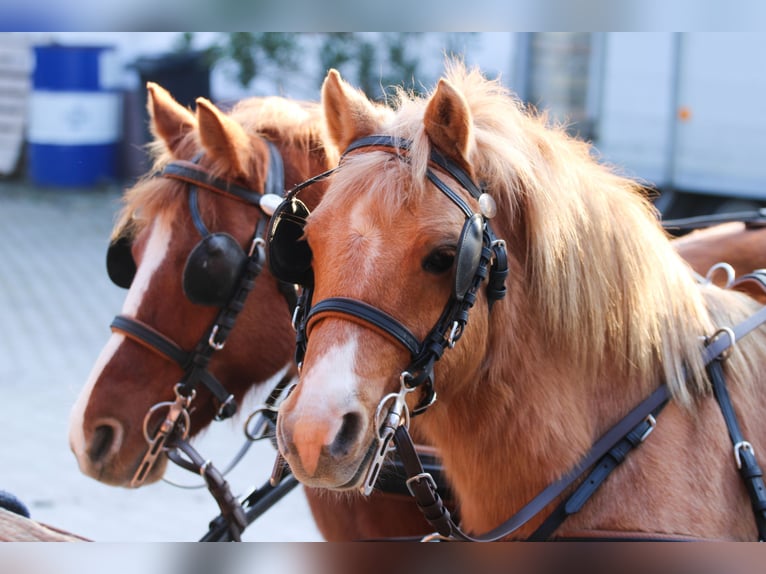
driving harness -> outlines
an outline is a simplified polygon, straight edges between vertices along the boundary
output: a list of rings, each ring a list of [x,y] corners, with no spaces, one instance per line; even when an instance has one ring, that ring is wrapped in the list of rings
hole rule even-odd
[[[144,422],[144,431],[149,448],[131,483],[134,488],[142,483],[172,433],[184,440],[189,430],[188,403],[194,398],[197,385],[202,384],[210,391],[218,405],[215,419],[220,420],[231,417],[237,410],[236,400],[207,368],[213,353],[224,348],[226,341],[265,261],[265,241],[263,236],[268,218],[282,198],[284,191],[284,169],[280,154],[272,142],[268,142],[270,162],[263,194],[208,175],[199,165],[202,154],[190,162],[178,160],[167,164],[158,175],[187,183],[189,190],[189,206],[193,222],[202,238],[189,254],[184,268],[182,281],[185,294],[195,304],[221,307],[214,321],[191,352],[184,350],[175,342],[149,325],[137,319],[121,315],[115,317],[110,327],[180,366],[185,373],[175,387],[176,401],[157,405],[150,410]],[[251,245],[247,255],[233,237],[226,233],[211,233],[204,224],[199,210],[197,196],[199,187],[257,207],[261,213],[252,236]],[[122,237],[110,245],[107,254],[107,268],[110,278],[119,286],[129,288],[136,271],[129,239]],[[168,406],[168,415],[159,431],[152,437],[147,427],[149,417],[155,410]],[[279,282],[279,286],[291,310],[297,299],[294,286]]]
[[[455,279],[452,295],[436,325],[422,342],[397,320],[381,310],[354,299],[335,297],[312,304],[313,273],[311,267],[312,253],[302,231],[310,211],[296,196],[300,190],[331,174],[332,170],[308,180],[291,191],[275,212],[270,225],[268,245],[272,272],[276,277],[305,286],[292,320],[296,331],[296,359],[299,366],[305,353],[310,322],[325,313],[346,314],[367,323],[378,332],[382,331],[409,350],[413,360],[400,377],[402,389],[381,425],[386,429],[377,436],[377,456],[372,460],[363,492],[368,493],[377,477],[376,465],[388,451],[387,443],[392,437],[407,475],[406,485],[425,517],[437,532],[426,539],[476,541],[505,540],[570,488],[575,488],[553,511],[530,537],[530,541],[550,539],[567,517],[578,512],[617,466],[650,435],[656,425],[656,418],[670,399],[669,389],[663,384],[599,439],[578,465],[544,490],[506,522],[484,535],[472,536],[462,531],[443,504],[436,481],[423,467],[408,431],[409,416],[402,397],[420,384],[426,388],[425,397],[412,413],[418,414],[434,403],[433,366],[447,347],[452,347],[462,332],[479,285],[489,275],[487,294],[489,306],[505,294],[505,280],[508,274],[505,244],[494,236],[487,220],[492,214],[476,213],[428,167],[427,178],[467,216],[458,242]],[[704,360],[734,448],[735,460],[749,493],[760,540],[766,539],[766,487],[752,447],[743,436],[726,389],[722,364],[735,342],[766,322],[765,306],[738,326],[721,328],[706,344]],[[352,143],[342,156],[364,147],[391,153],[405,161],[410,142],[385,136],[371,136]],[[432,165],[448,173],[477,200],[487,196],[460,167],[433,149],[430,160]],[[759,270],[737,281],[756,282],[766,290],[766,270]],[[387,402],[385,396],[378,410]]]

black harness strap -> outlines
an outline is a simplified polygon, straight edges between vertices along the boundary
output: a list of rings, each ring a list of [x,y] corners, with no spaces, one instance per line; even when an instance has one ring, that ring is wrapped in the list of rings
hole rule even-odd
[[[179,160],[175,160],[164,167],[160,173],[160,175],[167,178],[174,179],[193,185],[195,185],[217,193],[222,193],[249,204],[253,204],[258,205],[262,194],[237,185],[225,180],[211,176],[205,170],[195,163],[189,161]]]
[[[306,318],[307,324],[307,332],[313,318],[315,322],[320,314],[339,313],[350,316],[356,317],[380,329],[393,337],[407,349],[413,357],[417,355],[420,349],[420,342],[405,326],[388,314],[364,302],[343,297],[326,298],[315,304],[311,309]]]
[[[429,160],[449,174],[452,177],[471,195],[477,200],[483,191],[477,186],[468,173],[452,161],[447,158],[436,149],[432,147]],[[350,144],[343,153],[344,156],[355,150],[370,147],[378,147],[387,148],[387,154],[392,149],[397,151],[409,151],[411,145],[411,141],[404,139],[397,139],[387,135],[373,135],[360,138]],[[403,160],[406,156],[399,154]]]
[[[264,242],[262,238],[267,222],[266,217],[260,217],[256,226],[250,251],[233,295],[220,310],[215,320],[202,337],[193,351],[185,351],[171,339],[139,320],[124,316],[116,316],[111,325],[112,329],[121,331],[135,340],[175,362],[184,370],[185,374],[179,385],[182,391],[189,397],[198,383],[202,383],[215,397],[219,404],[216,419],[224,419],[233,415],[237,408],[234,398],[207,368],[213,352],[223,347],[250,292],[254,288],[255,280],[262,270],[265,259]],[[213,192],[226,195],[257,207],[265,214],[260,206],[262,194],[209,175],[198,164],[201,154],[192,161],[177,160],[166,165],[160,173],[161,176],[182,181],[190,185],[189,196],[189,205],[194,225],[203,237],[210,233],[200,216],[197,201],[197,185]],[[264,186],[264,194],[271,193],[282,195],[284,191],[284,173],[281,155],[273,143],[266,141],[269,151],[269,169]],[[290,289],[280,283],[279,287],[292,309],[297,299],[294,288]]]
[[[706,364],[708,364],[714,359],[718,357],[743,337],[766,322],[766,306],[765,306],[734,328],[721,330],[718,334],[708,345],[705,349],[703,355]],[[733,333],[734,339],[730,339]],[[749,276],[742,276],[743,279]]]
[[[746,441],[741,431],[736,414],[727,389],[721,359],[712,362],[707,369],[713,385],[713,389],[727,427],[729,436],[734,447],[734,454],[738,469],[746,487],[750,498],[758,532],[759,541],[763,542],[766,538],[766,489],[763,478],[763,472],[756,460],[754,451],[750,443]]]
[[[734,450],[734,455],[740,475],[747,489],[754,515],[760,541],[766,541],[766,489],[763,478],[763,472],[756,460],[753,447],[745,438],[741,430],[735,410],[727,389],[723,367],[723,362],[728,356],[719,354],[707,365],[707,371],[712,382],[714,394],[722,413]],[[721,329],[716,335],[726,333],[728,338],[734,337],[735,341],[729,341],[731,345],[750,331],[766,321],[763,317],[766,306],[747,321],[747,329],[740,328],[736,329]],[[766,270],[761,269],[743,276],[734,283],[733,287],[753,281],[766,292]],[[724,337],[715,336],[708,346],[711,347]],[[755,318],[761,318],[758,322]]]
[[[149,349],[159,353],[173,362],[177,363],[181,368],[185,370],[188,364],[190,354],[182,349],[179,345],[155,329],[140,321],[123,315],[116,315],[110,325],[110,329],[122,332],[138,342],[145,345]]]
[[[761,209],[741,212],[724,213],[667,220],[661,222],[663,227],[667,229],[675,229],[684,230],[704,228],[723,223],[738,222],[743,222],[749,226],[756,226],[766,224],[766,208]]]
[[[420,508],[427,509],[429,513],[426,517],[442,536],[459,540],[484,542],[501,540],[511,535],[539,513],[579,479],[586,470],[595,464],[650,414],[667,402],[670,396],[666,385],[662,385],[599,439],[581,461],[563,477],[548,486],[512,517],[501,525],[482,536],[474,537],[467,535],[449,517],[449,513],[443,506],[432,477],[424,471],[417,457],[412,440],[406,428],[399,426],[393,438],[409,476],[407,483]],[[435,518],[433,523],[429,517]]]
[[[555,509],[528,539],[530,541],[547,541],[553,534],[569,516],[579,511],[610,475],[612,471],[624,461],[629,453],[643,442],[653,430],[656,423],[656,418],[667,403],[667,401],[661,404],[649,415],[628,433],[600,459],[598,463],[570,496],[559,504]]]

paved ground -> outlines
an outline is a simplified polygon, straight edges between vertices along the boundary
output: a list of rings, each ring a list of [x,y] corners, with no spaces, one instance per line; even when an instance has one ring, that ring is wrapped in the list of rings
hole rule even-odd
[[[0,490],[12,491],[30,507],[33,518],[100,542],[195,541],[206,532],[208,521],[218,513],[215,503],[205,490],[181,490],[163,482],[134,491],[106,486],[80,474],[67,442],[68,412],[109,334],[108,324],[121,307],[125,292],[110,283],[104,267],[105,249],[121,189],[117,187],[92,190],[43,190],[8,181],[0,183],[0,391],[3,399],[0,420]],[[247,529],[245,539],[255,541],[320,541],[301,490],[296,489]],[[228,480],[238,494],[268,479],[275,453],[269,444],[257,444]],[[221,468],[238,449],[243,441],[240,428],[229,423],[217,423],[196,445]],[[172,477],[187,483],[195,477],[171,468]]]

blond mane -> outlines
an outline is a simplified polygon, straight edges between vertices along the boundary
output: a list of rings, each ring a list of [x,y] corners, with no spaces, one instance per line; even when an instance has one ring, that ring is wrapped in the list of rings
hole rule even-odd
[[[276,97],[260,97],[242,100],[233,107],[228,115],[242,126],[247,133],[257,134],[273,140],[277,136],[281,142],[309,151],[324,149],[325,153],[331,153],[324,146],[324,125],[320,107],[316,102],[297,101]],[[185,197],[183,183],[156,177],[157,173],[171,161],[178,158],[173,157],[162,140],[158,138],[146,146],[152,165],[151,169],[131,188],[126,191],[122,199],[122,205],[112,232],[112,240],[124,235],[134,235],[158,217],[172,212]],[[178,154],[189,160],[202,150],[196,129],[186,135],[180,145]],[[208,168],[211,175],[226,178],[226,166],[215,163]]]
[[[510,281],[524,281],[522,289],[530,303],[526,308],[537,310],[534,320],[548,346],[575,368],[598,369],[608,364],[627,378],[648,382],[664,377],[676,399],[685,405],[710,389],[702,361],[700,336],[714,331],[704,292],[696,283],[688,267],[674,250],[641,186],[594,158],[590,145],[569,136],[561,127],[551,126],[546,117],[529,110],[498,81],[485,79],[477,70],[468,70],[461,62],[448,63],[445,78],[465,97],[473,119],[472,141],[468,156],[477,181],[483,182],[498,204],[499,216],[491,223],[499,237],[512,237],[522,224],[526,252],[518,253],[519,245],[508,245],[509,250],[524,265],[522,277],[511,276]],[[410,185],[387,185],[410,194],[422,193],[427,188],[425,174],[430,149],[422,118],[430,95],[420,96],[399,92],[396,115],[381,131],[413,142],[409,154]],[[377,169],[379,182],[370,178],[371,164],[359,160],[360,171],[346,174],[346,178],[363,177],[368,191],[383,190],[391,169]],[[493,319],[495,327],[506,328],[514,323],[514,316],[501,314]],[[403,200],[379,198],[380,202]]]

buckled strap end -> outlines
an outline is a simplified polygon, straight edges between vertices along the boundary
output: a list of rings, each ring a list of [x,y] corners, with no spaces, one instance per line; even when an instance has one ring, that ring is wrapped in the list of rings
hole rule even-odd
[[[442,536],[450,536],[452,533],[452,524],[450,514],[439,495],[437,486],[432,476],[428,472],[424,472],[407,479],[406,484],[409,491],[415,500],[418,506],[429,523],[434,526]]]

